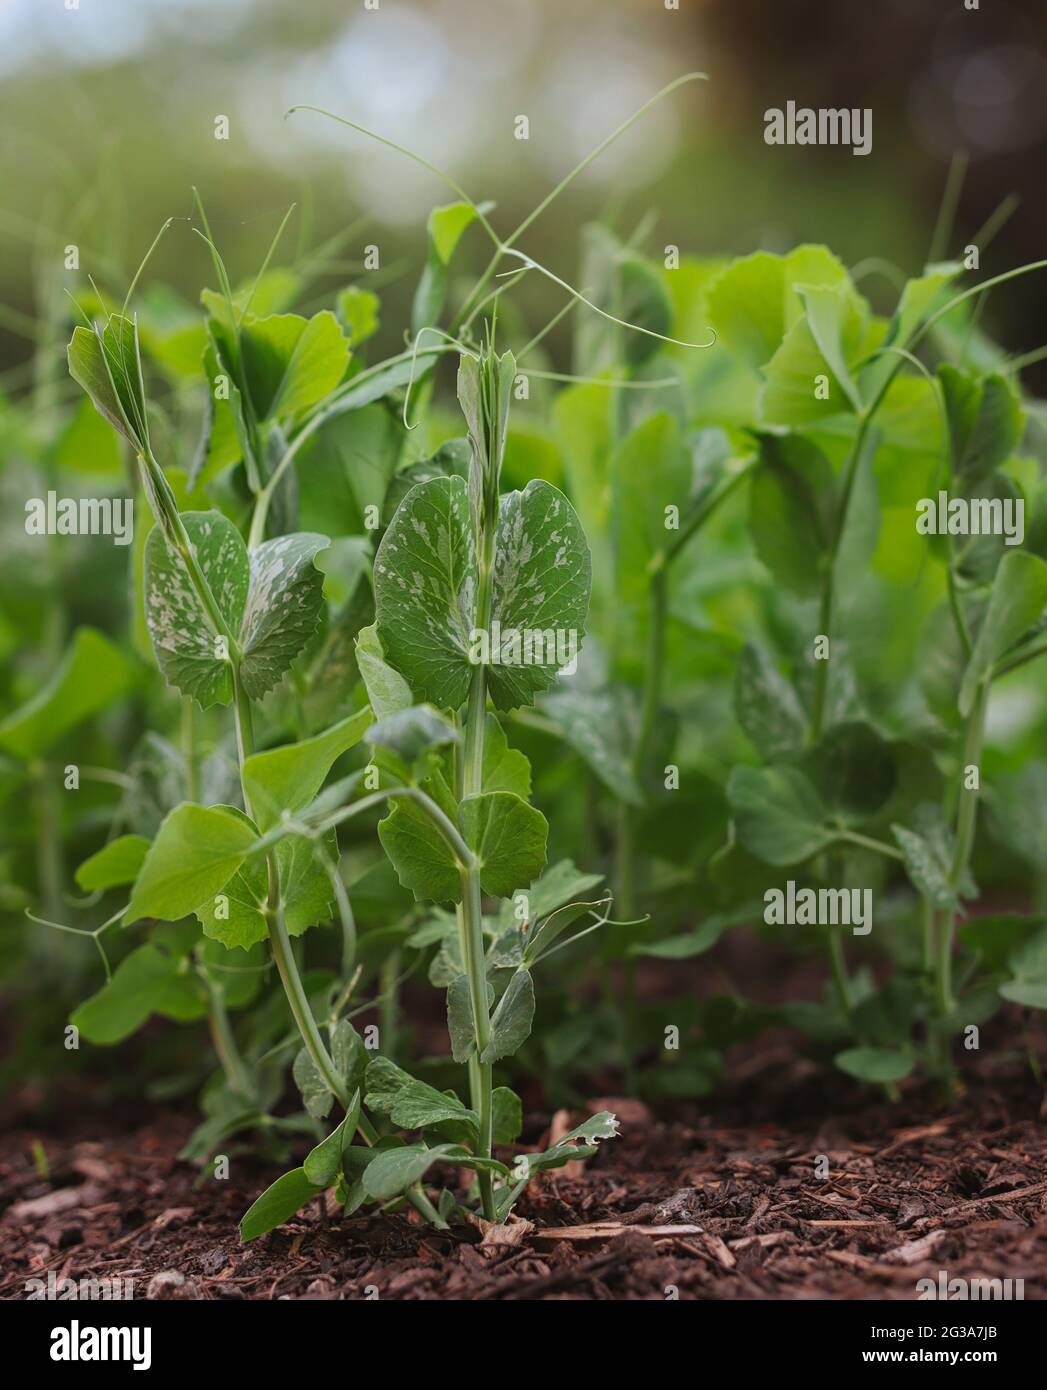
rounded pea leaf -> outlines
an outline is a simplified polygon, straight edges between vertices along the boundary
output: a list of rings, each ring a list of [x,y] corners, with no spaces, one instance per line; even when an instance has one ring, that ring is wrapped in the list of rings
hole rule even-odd
[[[882,1084],[897,1082],[910,1074],[914,1065],[913,1058],[892,1049],[865,1047],[847,1049],[834,1057],[835,1065],[848,1074],[860,1080]]]
[[[150,844],[149,840],[136,834],[129,834],[118,837],[82,863],[75,872],[76,883],[85,891],[93,892],[125,884],[133,883],[137,877]]]
[[[148,943],[134,951],[123,960],[105,986],[82,1004],[72,1015],[71,1022],[89,1042],[101,1045],[117,1044],[134,1032],[155,1012],[183,1023],[204,1016],[207,1011],[207,1001],[197,977],[182,971],[178,960]]]
[[[502,498],[497,537],[490,629],[481,635],[476,624],[478,573],[467,485],[459,476],[421,482],[406,495],[384,536],[375,560],[375,588],[379,630],[388,658],[418,696],[442,708],[458,708],[466,699],[476,661],[487,663],[489,690],[496,706],[504,710],[533,702],[535,693],[551,685],[559,668],[571,665],[583,636],[591,583],[590,553],[577,515],[561,491],[540,480]]]
[[[728,783],[727,797],[736,821],[739,840],[749,851],[768,864],[789,865],[808,858],[833,841],[836,831],[826,820],[826,809],[815,789],[802,773],[792,767],[771,767],[760,769],[744,766],[733,769]]]
[[[495,897],[509,897],[516,889],[528,887],[545,866],[548,824],[542,813],[512,792],[490,792],[463,799],[460,808],[461,825],[466,842],[481,860],[480,877],[483,890]]]
[[[521,968],[515,971],[491,1019],[491,1039],[481,1054],[480,1061],[485,1064],[493,1063],[516,1052],[530,1034],[533,1022],[535,1007],[535,998],[532,977],[527,969]]]
[[[244,816],[229,808],[200,806],[193,803],[181,803],[165,818],[146,856],[136,882],[125,919],[129,922],[144,917],[155,917],[173,921],[188,915],[219,892],[237,872],[257,838],[256,832]]]
[[[158,664],[168,684],[196,699],[202,708],[231,702],[233,692],[232,671],[228,658],[220,654],[213,627],[199,599],[182,556],[167,541],[159,525],[150,532],[145,548],[145,603],[147,624]],[[199,566],[231,633],[239,632],[248,592],[249,568],[246,546],[235,526],[220,512],[185,513],[182,518]]]
[[[250,582],[240,636],[242,653],[240,669],[244,690],[251,699],[259,699],[275,685],[314,634],[323,604],[323,576],[313,563],[316,554],[330,544],[329,538],[316,533],[302,532],[282,536],[259,545],[250,555]]]

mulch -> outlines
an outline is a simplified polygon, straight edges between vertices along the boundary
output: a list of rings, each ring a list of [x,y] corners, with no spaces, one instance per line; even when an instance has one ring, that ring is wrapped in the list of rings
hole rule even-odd
[[[895,1105],[797,1056],[793,1042],[766,1040],[736,1060],[727,1088],[716,1096],[653,1113],[639,1101],[594,1095],[592,1107],[619,1111],[623,1135],[603,1144],[592,1162],[546,1174],[528,1190],[502,1244],[469,1225],[439,1235],[402,1213],[343,1216],[331,1199],[319,1198],[281,1229],[244,1246],[236,1235],[238,1218],[277,1172],[246,1153],[232,1155],[229,1179],[199,1181],[197,1169],[174,1158],[195,1122],[189,1110],[151,1109],[147,1124],[112,1105],[66,1114],[47,1128],[11,1128],[0,1145],[0,1298],[24,1299],[29,1278],[131,1278],[136,1298],[249,1299],[637,1300],[692,1299],[914,1299],[922,1277],[1023,1279],[1026,1301],[1047,1294],[1047,1129],[1042,1092],[1015,1051],[980,1060],[958,1099],[943,1107],[930,1088],[912,1082]],[[521,1147],[539,1147],[557,1117],[530,1114]],[[33,1158],[36,1140],[46,1153],[46,1180]]]

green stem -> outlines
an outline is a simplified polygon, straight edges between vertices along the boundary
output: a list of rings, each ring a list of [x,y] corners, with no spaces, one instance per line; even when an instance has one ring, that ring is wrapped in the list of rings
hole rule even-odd
[[[180,736],[184,769],[185,799],[192,802],[197,801],[198,789],[198,769],[196,749],[196,727],[194,699],[186,695],[182,701]]]
[[[967,725],[960,775],[954,855],[951,878],[953,892],[957,894],[967,871],[974,840],[978,794],[977,790],[963,787],[964,769],[970,765],[977,766],[980,760],[991,678],[985,677],[979,687]],[[955,1006],[952,985],[952,960],[957,912],[953,907],[945,911],[938,947],[937,993],[940,1017],[944,1020],[951,1015]]]
[[[397,1032],[399,1009],[399,975],[401,959],[399,951],[393,951],[382,964],[379,980],[380,997],[379,1008],[379,1030],[383,1055],[394,1061],[397,1048]]]
[[[255,1090],[235,1039],[226,1008],[223,989],[202,970],[210,998],[209,1024],[213,1043],[228,1084],[232,1090],[249,1099],[254,1099]]]

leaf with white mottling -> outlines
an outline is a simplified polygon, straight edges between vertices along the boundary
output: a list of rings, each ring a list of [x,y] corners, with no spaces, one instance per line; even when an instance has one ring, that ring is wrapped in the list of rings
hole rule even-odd
[[[158,663],[167,682],[206,708],[216,703],[228,704],[233,696],[231,665],[216,655],[215,634],[195,590],[181,555],[168,544],[159,526],[150,531],[145,552],[145,595],[146,619]],[[184,514],[182,518],[200,568],[232,633],[239,631],[248,591],[249,571],[246,547],[235,525],[217,511]]]
[[[419,484],[404,498],[382,540],[375,561],[375,587],[379,629],[389,660],[408,681],[416,695],[443,708],[458,708],[467,698],[473,667],[470,655],[476,630],[477,567],[467,485],[454,475]],[[499,624],[499,642],[491,645],[488,685],[495,706],[505,710],[533,702],[535,693],[553,684],[558,668],[578,652],[588,610],[591,575],[589,551],[578,517],[565,496],[545,481],[535,480],[523,491],[502,497],[495,554],[491,621]]]
[[[373,569],[379,634],[391,664],[406,678],[415,694],[441,708],[458,708],[467,698],[472,669],[468,657],[475,604],[476,560],[466,483],[457,476],[437,479],[415,486],[401,503],[378,548]]]
[[[314,567],[314,556],[330,544],[329,538],[316,533],[304,532],[282,536],[259,545],[250,555],[250,582],[241,630],[241,678],[248,697],[258,700],[275,685],[314,633],[323,603],[323,575]]]

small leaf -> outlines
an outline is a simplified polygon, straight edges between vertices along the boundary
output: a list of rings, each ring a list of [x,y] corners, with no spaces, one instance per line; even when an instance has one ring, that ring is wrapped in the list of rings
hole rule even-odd
[[[293,813],[304,809],[313,800],[338,757],[365,737],[373,716],[366,707],[311,738],[255,754],[245,760],[243,771],[244,781],[259,827],[263,832],[275,824],[283,810]]]
[[[412,1077],[386,1058],[378,1057],[370,1063],[367,1070],[365,1104],[368,1109],[387,1114],[394,1123],[406,1129],[419,1129],[446,1121],[464,1122],[474,1127],[478,1126],[478,1116],[459,1101]]]
[[[237,871],[258,837],[247,819],[227,808],[182,803],[165,818],[146,856],[136,882],[125,920],[129,922],[144,917],[155,917],[172,921],[188,915],[208,899],[219,893]]]
[[[465,798],[459,809],[464,839],[481,861],[480,876],[483,890],[493,896],[509,897],[515,889],[526,887],[540,872],[546,862],[547,820],[538,810],[511,792],[491,792]]]
[[[20,758],[31,758],[44,752],[65,733],[124,694],[132,683],[133,669],[124,654],[102,634],[89,627],[81,627],[76,631],[72,644],[55,673],[39,692],[0,722],[0,747]]]
[[[578,519],[564,495],[543,480],[532,481],[524,492],[503,495],[498,525],[491,626],[487,634],[487,654],[478,644],[475,609],[478,575],[467,485],[459,476],[419,483],[404,499],[384,535],[375,559],[375,590],[379,632],[391,664],[405,677],[415,694],[440,708],[458,708],[467,698],[476,656],[489,655],[488,687],[499,710],[532,703],[535,693],[551,685],[561,664],[566,664],[580,643],[588,607],[590,580],[589,551]],[[544,634],[553,634],[552,652]]]
[[[415,705],[386,716],[371,726],[364,736],[367,744],[393,752],[408,772],[426,765],[428,754],[461,742],[461,735],[433,706]]]
[[[241,1220],[239,1230],[241,1240],[246,1242],[254,1239],[281,1225],[300,1210],[319,1193],[320,1189],[308,1180],[304,1168],[299,1167],[281,1176],[256,1200]]]
[[[525,968],[515,971],[491,1019],[491,1038],[480,1059],[483,1064],[491,1064],[515,1053],[530,1034],[535,1010],[535,1001],[532,976]]]
[[[459,974],[451,982],[447,990],[447,1020],[453,1060],[457,1063],[466,1063],[476,1049],[473,1017],[468,979],[465,974]]]
[[[176,959],[148,943],[131,952],[118,966],[111,980],[98,992],[78,1007],[70,1021],[87,1041],[100,1045],[111,1045],[123,1040],[135,1031],[154,1013],[184,1022],[203,1017],[207,1011],[207,1002],[199,981],[194,975],[185,973]]]
[[[307,1112],[315,1119],[323,1119],[329,1113],[335,1097],[312,1059],[307,1049],[303,1047],[296,1054],[292,1069],[293,1077]]]
[[[375,717],[380,720],[414,705],[414,699],[410,688],[399,672],[389,665],[379,639],[376,624],[360,629],[356,644],[356,657]]]
[[[75,872],[76,882],[85,892],[93,892],[135,882],[150,844],[149,840],[139,835],[129,834],[118,837],[82,863]]]
[[[260,419],[297,416],[325,398],[340,384],[349,361],[349,346],[333,313],[325,309],[308,319],[296,314],[276,314],[261,318],[248,316],[241,329],[241,347],[245,378],[256,415]]]
[[[492,1092],[493,1144],[512,1144],[518,1139],[523,1127],[521,1098],[508,1087],[496,1087]]]
[[[1010,551],[1000,562],[993,584],[987,609],[963,678],[959,699],[960,712],[966,717],[970,713],[978,686],[999,659],[1037,623],[1047,606],[1047,562],[1025,551]]]
[[[913,1058],[895,1050],[882,1048],[858,1047],[839,1052],[834,1058],[835,1065],[852,1077],[869,1083],[890,1084],[902,1080],[912,1072],[914,1065]]]
[[[754,768],[742,766],[734,768],[728,781],[727,797],[736,821],[739,840],[749,851],[768,864],[784,866],[805,860],[831,843],[835,837],[835,830],[826,823],[826,809],[811,783],[796,769],[789,767]]]
[[[897,824],[892,826],[892,832],[904,856],[906,870],[914,886],[935,908],[956,911],[960,906],[960,899],[952,884],[952,838],[943,822],[926,827],[926,834]]]
[[[523,959],[527,966],[535,964],[563,933],[580,918],[607,909],[611,901],[609,897],[599,901],[572,903],[559,908],[544,919],[527,935]]]
[[[359,1120],[361,1105],[359,1089],[353,1094],[347,1113],[334,1131],[310,1152],[303,1164],[303,1171],[308,1181],[315,1187],[326,1188],[333,1184],[341,1171],[343,1150],[351,1144]]]
[[[747,643],[739,660],[734,685],[734,711],[739,723],[763,758],[773,760],[803,747],[806,735],[806,717],[795,688],[781,673],[765,648],[753,643]]]

